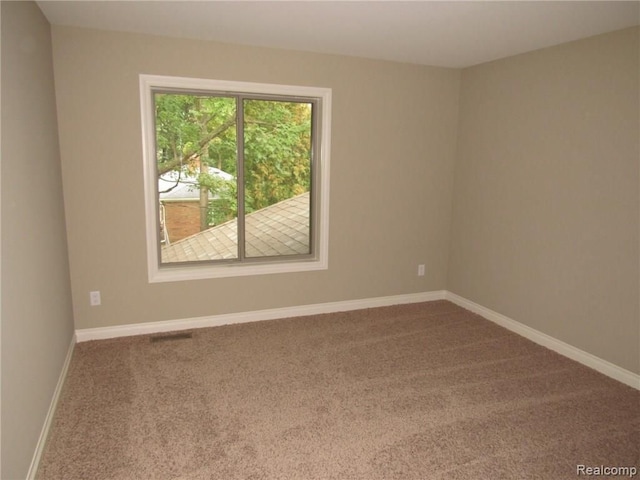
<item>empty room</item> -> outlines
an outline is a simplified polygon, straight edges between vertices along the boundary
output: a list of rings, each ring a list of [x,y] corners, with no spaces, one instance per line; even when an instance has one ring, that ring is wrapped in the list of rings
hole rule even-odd
[[[426,2],[2,1],[1,6],[1,392],[0,479],[542,479],[634,477],[640,467],[640,2]]]

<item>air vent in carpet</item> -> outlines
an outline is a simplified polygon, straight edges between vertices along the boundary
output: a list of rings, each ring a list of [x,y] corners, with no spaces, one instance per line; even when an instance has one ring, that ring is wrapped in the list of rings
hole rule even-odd
[[[152,343],[157,342],[170,341],[186,339],[192,339],[192,332],[180,332],[182,333],[177,333],[161,335],[153,336],[149,339]]]

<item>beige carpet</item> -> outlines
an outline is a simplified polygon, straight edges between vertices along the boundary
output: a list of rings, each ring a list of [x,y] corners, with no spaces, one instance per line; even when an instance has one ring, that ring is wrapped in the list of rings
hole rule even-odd
[[[577,466],[638,466],[640,447],[640,393],[516,335],[446,301],[425,303],[194,330],[192,338],[151,342],[147,336],[78,344],[39,470],[39,479],[346,479],[575,479]]]

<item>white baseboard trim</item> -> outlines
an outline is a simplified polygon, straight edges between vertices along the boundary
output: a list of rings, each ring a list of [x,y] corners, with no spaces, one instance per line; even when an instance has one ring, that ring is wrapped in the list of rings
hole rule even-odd
[[[76,330],[75,338],[77,342],[97,340],[219,326],[225,325],[337,312],[446,299],[532,341],[634,388],[640,389],[640,375],[636,374],[541,332],[446,290],[345,301],[261,310],[173,320],[97,328],[80,329]]]
[[[224,325],[311,315],[354,310],[445,299],[446,291],[439,291],[344,301],[261,310],[174,320],[143,323],[99,328],[76,329],[76,342],[81,342],[129,336],[220,326]]]
[[[634,373],[584,351],[496,312],[448,291],[444,294],[446,299],[491,321],[532,341],[580,363],[610,377],[636,389],[640,390],[640,376]]]
[[[67,374],[73,353],[76,341],[74,336],[71,341],[56,387],[53,394],[43,427],[41,431],[27,476],[27,480],[31,480],[35,479],[46,442],[60,396]]]

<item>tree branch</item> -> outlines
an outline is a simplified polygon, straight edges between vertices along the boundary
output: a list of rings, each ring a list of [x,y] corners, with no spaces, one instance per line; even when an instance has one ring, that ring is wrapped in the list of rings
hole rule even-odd
[[[203,151],[213,139],[219,136],[236,123],[235,115],[228,118],[224,123],[209,134],[206,137],[202,138],[198,144],[198,148],[194,151],[177,158],[158,166],[157,172],[158,176],[175,169],[190,161]]]

